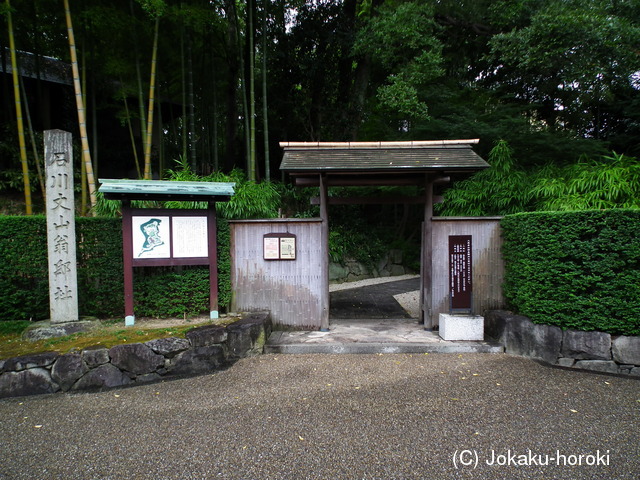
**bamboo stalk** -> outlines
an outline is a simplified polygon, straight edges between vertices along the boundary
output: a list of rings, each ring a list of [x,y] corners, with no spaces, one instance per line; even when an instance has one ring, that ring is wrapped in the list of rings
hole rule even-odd
[[[153,124],[153,119],[155,96],[155,86],[156,74],[157,56],[159,29],[159,24],[160,18],[158,15],[155,20],[155,28],[153,49],[152,53],[150,81],[149,100],[147,123],[147,131],[145,147],[144,160],[145,165],[144,170],[144,179],[151,179],[151,153]]]
[[[24,128],[22,114],[21,98],[19,84],[19,79],[17,63],[17,56],[13,32],[13,28],[10,1],[6,0],[7,10],[7,16],[10,44],[11,66],[12,72],[15,102],[16,115],[18,134],[23,181],[25,201],[25,209],[26,215],[33,215],[32,200],[26,149],[26,144],[24,136]]]
[[[78,113],[78,118],[82,148],[82,160],[86,169],[87,181],[89,190],[90,202],[92,209],[96,206],[97,201],[96,194],[95,181],[87,134],[85,111],[81,87],[75,40],[69,4],[69,0],[64,0],[64,5],[70,51],[75,94]]]

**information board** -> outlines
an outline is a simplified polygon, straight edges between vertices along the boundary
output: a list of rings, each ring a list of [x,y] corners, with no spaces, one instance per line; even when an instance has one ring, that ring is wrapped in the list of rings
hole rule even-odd
[[[173,253],[173,258],[191,258],[204,257],[208,256],[208,225],[206,216],[187,216],[179,217],[177,216],[172,218],[172,231]]]
[[[133,266],[192,265],[209,264],[209,244],[215,236],[215,232],[209,232],[209,221],[210,213],[202,210],[183,210],[131,209],[124,220],[128,232],[125,237],[129,239]]]
[[[294,234],[284,233],[270,233],[263,236],[263,256],[264,260],[296,260],[296,237]]]
[[[460,312],[465,311],[471,312],[472,308],[472,235],[457,235],[455,236],[449,236],[449,290],[450,288],[451,311],[456,311]]]

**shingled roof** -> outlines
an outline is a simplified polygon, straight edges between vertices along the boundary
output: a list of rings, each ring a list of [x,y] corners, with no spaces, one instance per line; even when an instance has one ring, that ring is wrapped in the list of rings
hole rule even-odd
[[[341,176],[357,174],[361,178],[365,176],[385,176],[391,178],[400,175],[415,177],[417,173],[437,173],[448,174],[460,172],[472,172],[489,167],[489,164],[473,151],[471,145],[478,143],[478,140],[468,140],[419,141],[407,142],[340,142],[336,143],[324,142],[281,142],[280,146],[285,150],[280,169],[290,174],[298,184],[310,183],[312,176],[323,174]]]

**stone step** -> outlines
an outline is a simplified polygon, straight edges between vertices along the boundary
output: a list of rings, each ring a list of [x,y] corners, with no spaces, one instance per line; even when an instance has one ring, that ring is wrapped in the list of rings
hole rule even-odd
[[[413,354],[436,353],[503,353],[504,349],[501,345],[484,342],[451,342],[438,344],[430,343],[360,343],[348,342],[340,343],[336,342],[326,343],[280,343],[269,340],[264,348],[264,353],[283,354]]]

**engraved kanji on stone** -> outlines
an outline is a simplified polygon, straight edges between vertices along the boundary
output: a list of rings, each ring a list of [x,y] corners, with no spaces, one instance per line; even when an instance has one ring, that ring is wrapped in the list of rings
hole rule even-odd
[[[70,261],[64,262],[63,260],[59,260],[59,261],[54,263],[55,267],[54,272],[55,275],[63,275],[70,272],[71,271],[71,267],[70,266],[71,262]]]
[[[69,189],[69,175],[65,173],[59,173],[56,175],[51,175],[51,183],[50,188],[56,188]]]
[[[66,222],[63,215],[60,215],[60,223],[53,222],[53,226],[54,225],[56,229],[65,228],[67,228],[68,227],[70,223],[68,220]]]
[[[56,165],[60,166],[64,166],[68,161],[66,154],[63,152],[59,153],[54,153],[54,158]]]
[[[69,200],[62,194],[64,193],[58,193],[58,198],[54,198],[53,201],[55,205],[52,209],[52,210],[56,210],[59,208],[66,210],[72,210],[64,204]]]
[[[65,284],[64,288],[60,287],[57,287],[55,292],[54,293],[54,298],[57,300],[61,300],[73,298],[73,293],[71,289],[66,285]]]
[[[69,251],[68,236],[66,235],[57,235],[54,239],[54,252],[57,253],[68,253]]]

